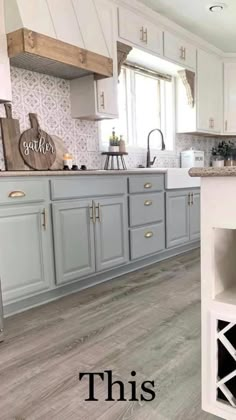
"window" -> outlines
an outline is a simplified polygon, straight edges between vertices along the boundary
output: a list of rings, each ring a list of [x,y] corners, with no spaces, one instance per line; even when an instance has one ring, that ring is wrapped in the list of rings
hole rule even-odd
[[[114,127],[117,135],[123,135],[128,147],[147,148],[147,134],[154,128],[160,128],[163,132],[167,151],[174,151],[174,80],[167,81],[138,70],[127,67],[123,67],[119,79],[118,93],[119,103],[119,119],[102,121],[100,125],[101,138],[102,146],[108,147],[109,138]],[[155,140],[153,140],[152,149],[155,149]],[[157,149],[161,147],[158,145]]]

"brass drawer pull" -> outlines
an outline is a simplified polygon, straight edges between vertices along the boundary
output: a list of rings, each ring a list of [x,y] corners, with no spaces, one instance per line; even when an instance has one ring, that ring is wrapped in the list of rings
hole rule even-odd
[[[150,183],[145,183],[144,186],[145,189],[149,189],[152,188],[152,184]]]
[[[147,232],[146,234],[145,232],[145,236],[144,234],[145,238],[147,238],[148,239],[153,237],[154,233],[153,235],[153,232]]]
[[[96,222],[96,208],[95,203],[96,202],[92,201],[92,206],[90,207],[91,213],[90,219],[91,219],[94,225]]]
[[[96,219],[98,219],[99,223],[103,222],[102,221],[101,210],[101,206],[99,202],[96,208],[98,211],[98,216],[97,214]]]
[[[11,198],[19,198],[24,197],[26,196],[25,192],[21,191],[13,191],[9,193],[8,197]]]
[[[46,209],[43,209],[42,213],[43,219],[42,226],[44,229],[45,231],[47,228],[47,216]]]
[[[144,203],[145,206],[151,206],[153,204],[151,200],[146,200]]]

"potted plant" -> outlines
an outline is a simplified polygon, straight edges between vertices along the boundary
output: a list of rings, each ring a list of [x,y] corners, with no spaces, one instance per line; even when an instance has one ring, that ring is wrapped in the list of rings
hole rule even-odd
[[[215,167],[221,167],[225,166],[225,162],[227,162],[232,153],[234,146],[233,142],[230,141],[228,142],[224,141],[219,142],[218,145],[212,148],[212,166]]]
[[[112,135],[109,140],[109,152],[119,152],[119,145],[120,143],[119,138],[120,137],[116,136],[115,130],[113,127]]]

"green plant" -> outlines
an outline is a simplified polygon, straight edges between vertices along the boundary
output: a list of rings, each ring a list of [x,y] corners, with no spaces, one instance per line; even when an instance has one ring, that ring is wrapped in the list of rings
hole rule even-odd
[[[212,148],[212,156],[222,156],[224,159],[228,157],[232,152],[232,151],[235,147],[234,143],[231,141],[226,142],[226,141],[222,140],[224,141],[219,142],[218,145]]]

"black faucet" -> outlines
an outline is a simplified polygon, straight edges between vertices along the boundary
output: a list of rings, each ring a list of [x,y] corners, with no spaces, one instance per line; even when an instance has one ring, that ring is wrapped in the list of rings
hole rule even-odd
[[[151,162],[150,155],[150,136],[153,132],[157,131],[159,132],[161,136],[162,146],[161,150],[165,150],[165,145],[163,132],[159,129],[158,128],[151,130],[148,135],[147,142],[147,160],[146,167],[149,168],[155,163],[156,157],[156,155],[152,161]]]

